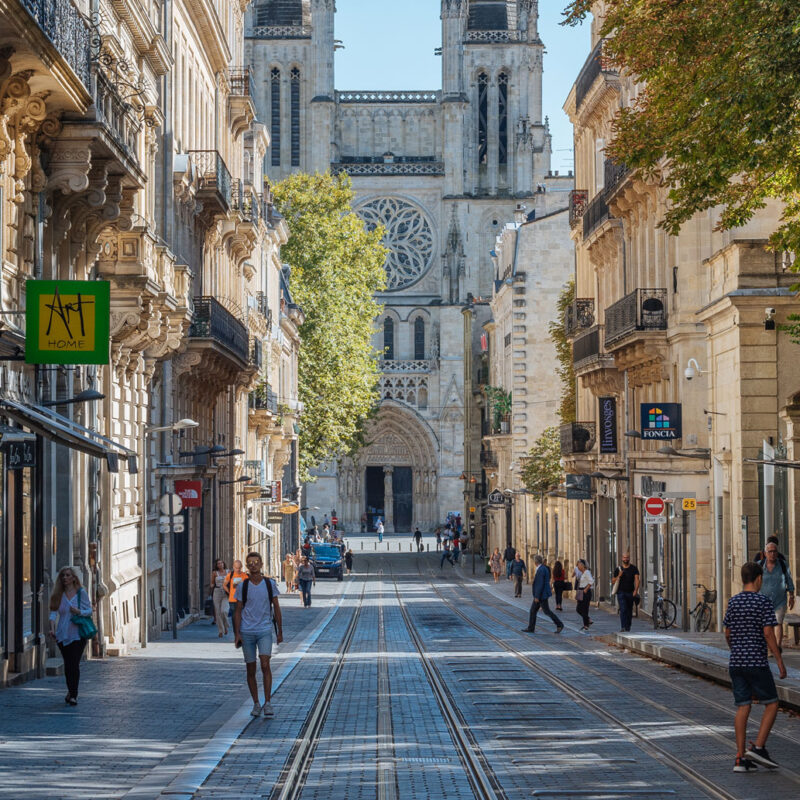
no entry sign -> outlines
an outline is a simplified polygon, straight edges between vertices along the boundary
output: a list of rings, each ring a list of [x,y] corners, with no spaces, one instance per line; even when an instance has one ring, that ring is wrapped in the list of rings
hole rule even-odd
[[[662,516],[665,510],[665,503],[663,499],[659,497],[650,497],[645,500],[644,508],[647,514],[651,516]]]

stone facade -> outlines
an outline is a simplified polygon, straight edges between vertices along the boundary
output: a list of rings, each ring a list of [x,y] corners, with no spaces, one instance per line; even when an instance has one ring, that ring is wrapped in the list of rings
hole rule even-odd
[[[463,430],[465,418],[462,308],[469,298],[492,295],[492,265],[488,254],[498,233],[519,202],[534,205],[533,197],[559,183],[550,173],[550,138],[541,102],[543,44],[538,36],[536,2],[475,3],[457,0],[442,0],[442,88],[410,91],[336,91],[333,84],[334,12],[332,0],[301,0],[281,4],[266,0],[252,4],[247,32],[247,61],[255,67],[258,114],[273,131],[273,146],[267,157],[269,175],[277,179],[297,170],[346,172],[353,180],[357,210],[368,224],[385,223],[390,254],[386,264],[389,289],[378,298],[386,307],[377,324],[375,346],[384,352],[380,411],[368,433],[369,448],[352,459],[321,467],[316,483],[308,487],[306,506],[321,508],[320,515],[335,509],[347,530],[359,529],[364,514],[370,527],[380,515],[390,529],[431,528],[448,511],[463,510]]]
[[[243,68],[244,2],[225,0],[214,7],[191,0],[87,3],[68,0],[38,3],[3,0],[0,4],[0,308],[0,421],[3,425],[0,573],[9,576],[0,593],[0,682],[42,675],[51,646],[45,643],[48,600],[58,568],[77,565],[95,609],[99,635],[93,654],[122,653],[171,627],[173,609],[180,619],[202,612],[213,555],[229,561],[254,547],[262,551],[272,572],[278,574],[280,552],[297,542],[297,514],[271,530],[261,490],[268,480],[282,477],[289,493],[296,490],[297,355],[302,311],[293,304],[279,254],[288,228],[274,211],[261,167],[270,137],[256,121],[249,72]],[[109,364],[58,367],[24,365],[26,282],[35,279],[109,281],[111,297]],[[175,478],[200,480],[203,508],[188,510],[174,548],[159,521],[158,496],[172,489]],[[26,438],[35,452],[35,465],[15,470],[8,439]],[[178,433],[171,425],[186,417],[200,424]],[[252,488],[233,482],[249,474]],[[174,562],[178,580],[169,579]]]

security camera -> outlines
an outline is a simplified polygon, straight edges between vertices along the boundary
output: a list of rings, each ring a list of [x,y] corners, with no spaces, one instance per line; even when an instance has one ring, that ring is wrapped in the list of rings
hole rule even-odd
[[[774,317],[776,313],[776,309],[773,307],[767,307],[765,309],[764,330],[771,331],[776,329],[776,325]]]
[[[687,381],[691,381],[695,376],[703,374],[703,371],[699,366],[698,362],[694,358],[690,358],[684,371],[684,376]]]

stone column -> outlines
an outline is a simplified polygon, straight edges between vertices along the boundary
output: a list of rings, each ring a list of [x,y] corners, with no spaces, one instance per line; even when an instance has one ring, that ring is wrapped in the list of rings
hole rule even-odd
[[[498,188],[499,166],[499,115],[498,111],[499,91],[496,76],[490,76],[488,90],[488,107],[487,111],[488,133],[488,168],[487,172],[489,195],[496,196]]]
[[[788,469],[788,495],[787,500],[788,516],[789,564],[797,575],[798,551],[798,533],[800,529],[800,470]],[[800,455],[800,405],[799,398],[795,397],[792,404],[785,406],[779,413],[779,417],[785,422],[787,433],[786,438],[787,460],[797,460]]]
[[[384,469],[384,527],[386,533],[394,533],[393,516],[393,466],[386,466]]]

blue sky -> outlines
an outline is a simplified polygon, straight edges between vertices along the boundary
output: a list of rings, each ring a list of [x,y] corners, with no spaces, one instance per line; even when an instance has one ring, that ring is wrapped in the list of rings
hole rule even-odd
[[[336,89],[436,89],[441,87],[441,58],[434,56],[433,50],[441,45],[440,0],[337,0],[336,37],[343,41],[345,48],[336,54]],[[577,28],[560,27],[561,12],[568,0],[540,0],[539,35],[546,46],[543,93],[544,114],[549,117],[553,139],[553,168],[564,172],[572,168],[572,128],[561,107],[589,51],[589,25]]]

